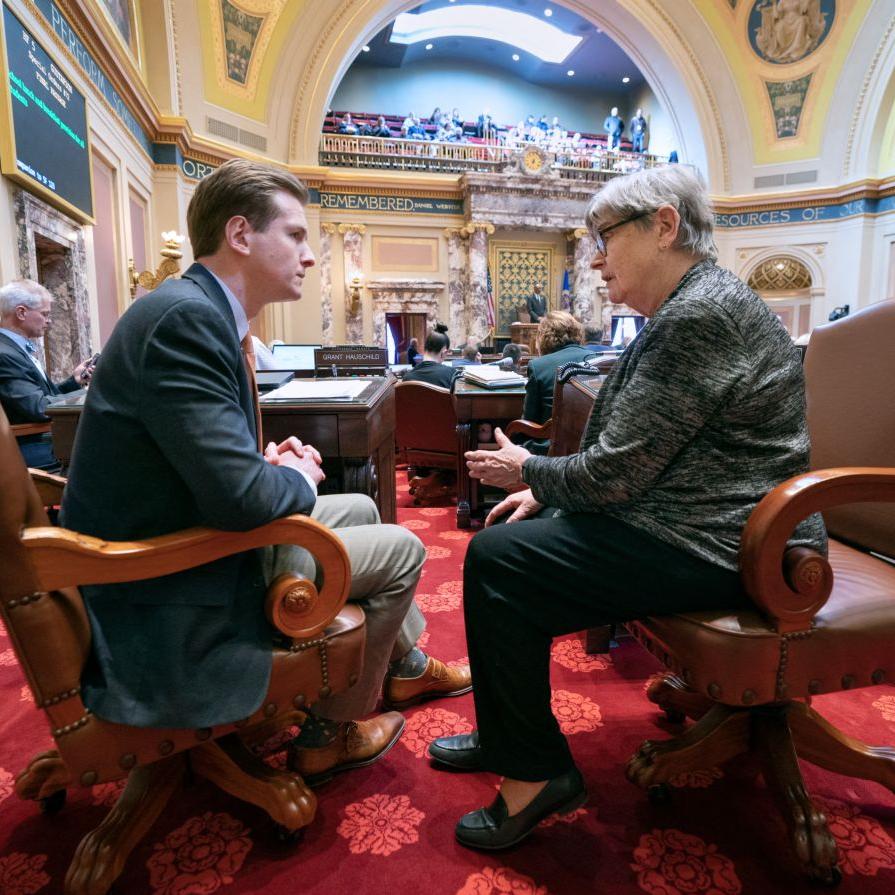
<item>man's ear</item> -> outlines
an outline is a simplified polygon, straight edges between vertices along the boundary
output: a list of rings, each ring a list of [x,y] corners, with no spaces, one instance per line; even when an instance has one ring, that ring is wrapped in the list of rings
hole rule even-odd
[[[249,239],[252,228],[247,219],[240,214],[230,218],[225,225],[224,238],[225,244],[233,251],[243,255],[248,255],[250,251]]]

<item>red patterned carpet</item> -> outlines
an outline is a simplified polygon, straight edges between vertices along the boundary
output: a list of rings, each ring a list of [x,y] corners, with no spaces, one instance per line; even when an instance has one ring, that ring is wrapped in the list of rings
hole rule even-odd
[[[572,816],[545,825],[522,846],[501,855],[476,854],[455,845],[451,829],[461,813],[492,800],[496,777],[434,771],[424,755],[427,742],[437,735],[470,730],[475,722],[471,695],[411,709],[404,738],[380,764],[342,776],[321,788],[318,815],[298,846],[278,845],[263,815],[198,780],[178,799],[134,852],[114,892],[130,895],[256,895],[363,895],[382,892],[436,895],[581,895],[604,892],[632,895],[721,895],[816,892],[803,881],[787,855],[784,829],[762,785],[734,768],[718,769],[677,782],[671,803],[655,806],[623,776],[624,761],[644,738],[663,736],[663,724],[643,694],[645,681],[656,668],[654,661],[628,639],[606,657],[587,657],[576,637],[558,640],[553,653],[554,706],[589,785],[591,801]],[[0,641],[0,690],[4,705],[0,728],[0,894],[60,893],[67,864],[80,838],[100,819],[120,788],[114,785],[70,792],[67,808],[54,817],[44,817],[13,794],[13,778],[29,756],[51,743],[42,717],[35,711],[4,632]],[[876,785],[838,777],[806,766],[807,783],[829,814],[841,850],[844,879],[839,892],[878,895],[895,892],[895,795]],[[460,581],[463,555],[469,535],[454,528],[452,507],[411,508],[404,485],[399,494],[399,520],[425,540],[429,558],[417,597],[430,622],[423,644],[436,656],[455,663],[465,658]],[[815,705],[843,730],[874,743],[895,743],[895,688],[879,688],[817,699]]]

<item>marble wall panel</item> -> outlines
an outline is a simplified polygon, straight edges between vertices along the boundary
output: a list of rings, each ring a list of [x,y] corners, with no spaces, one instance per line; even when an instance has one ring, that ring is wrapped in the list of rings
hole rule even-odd
[[[349,295],[349,285],[355,276],[363,277],[363,234],[365,229],[364,225],[340,225],[339,230],[343,236],[343,241],[345,285],[346,344],[364,344],[364,309],[362,299],[355,314],[351,313],[351,301]]]
[[[325,345],[333,345],[335,341],[335,332],[332,297],[332,244],[336,229],[335,224],[323,223],[321,227],[318,265],[320,276],[322,328],[322,337]]]
[[[449,303],[448,322],[448,330],[452,345],[459,345],[465,337],[469,255],[467,236],[459,230],[453,229],[446,231],[448,242],[448,299]]]
[[[599,272],[591,267],[596,250],[594,240],[587,231],[578,229],[576,233],[572,309],[573,315],[585,324],[596,323],[598,326],[602,316],[602,301],[600,293],[602,278]]]
[[[465,331],[463,340],[471,336],[484,340],[489,330],[487,318],[487,280],[488,246],[487,234],[483,228],[476,226],[469,238],[467,309]],[[457,344],[452,339],[452,345]]]
[[[13,194],[14,210],[17,232],[18,265],[21,276],[43,283],[54,296],[53,322],[39,348],[48,373],[55,382],[67,378],[75,366],[93,352],[87,284],[87,260],[83,227],[38,198],[20,189],[14,189]]]

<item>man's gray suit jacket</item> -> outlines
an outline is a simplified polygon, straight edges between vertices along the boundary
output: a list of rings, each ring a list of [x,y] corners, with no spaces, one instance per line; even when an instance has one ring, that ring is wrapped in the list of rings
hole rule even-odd
[[[45,410],[51,397],[79,389],[78,383],[71,377],[58,384],[53,383],[42,375],[26,352],[4,333],[0,333],[0,402],[11,424],[47,421]]]
[[[217,281],[202,265],[194,264],[180,280],[171,280],[134,303],[118,322],[104,349],[81,415],[62,510],[62,524],[76,531],[111,540],[143,539],[198,525],[236,531],[247,530],[289,514],[310,512],[315,501],[311,487],[297,471],[268,464],[258,452],[252,397],[232,311]],[[246,552],[168,576],[133,583],[82,587],[94,640],[82,683],[83,702],[99,717],[136,726],[204,727],[240,720],[258,708],[268,687],[272,658],[272,631],[263,614],[265,585],[256,551]]]

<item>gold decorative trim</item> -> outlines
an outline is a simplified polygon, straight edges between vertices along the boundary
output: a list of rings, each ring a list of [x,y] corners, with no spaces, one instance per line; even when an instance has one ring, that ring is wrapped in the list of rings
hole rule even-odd
[[[182,73],[180,61],[180,50],[178,42],[176,11],[176,3],[169,3],[168,8],[171,19],[171,25],[172,41],[175,59],[175,72],[176,88],[178,105],[177,109],[178,113],[183,113],[183,96]]]
[[[464,233],[468,236],[472,236],[476,231],[483,231],[488,235],[492,235],[495,233],[495,229],[494,225],[488,222],[470,222],[460,229],[460,233]]]
[[[663,21],[666,27],[675,37],[685,52],[693,68],[694,73],[701,84],[711,109],[720,150],[721,157],[723,185],[725,190],[730,190],[730,167],[727,142],[717,101],[697,56],[676,26],[675,22],[655,0],[645,0],[652,9]]]
[[[588,229],[583,227],[579,227],[572,230],[566,231],[565,237],[568,242],[575,242],[590,234],[589,233]]]
[[[359,223],[352,223],[348,224],[339,224],[337,229],[338,229],[339,234],[343,235],[347,233],[355,233],[364,234],[366,231],[366,225]]]
[[[854,111],[849,129],[844,157],[843,176],[847,176],[851,165],[851,158],[859,121],[862,115],[863,107],[881,57],[887,46],[895,25],[895,16],[893,16],[884,34],[868,67],[862,87],[854,104]]]
[[[151,140],[159,114],[158,108],[146,89],[141,75],[129,58],[127,62],[134,72],[132,84],[121,68],[124,60],[112,53],[102,44],[88,19],[91,29],[87,28],[82,17],[87,14],[79,6],[74,6],[65,0],[57,0],[66,24],[80,40],[102,73],[122,99],[127,109]],[[41,35],[36,35],[43,41],[44,35],[70,64],[73,72],[83,79],[85,87],[85,100],[87,91],[105,107],[117,122],[121,121],[115,109],[105,96],[96,86],[68,47],[32,0],[20,0],[22,5],[40,26]],[[146,148],[122,122],[119,131],[126,134],[145,155]],[[145,94],[135,88],[134,83],[146,90]]]
[[[365,0],[348,0],[337,13],[330,18],[328,26],[319,39],[310,58],[304,65],[304,72],[296,96],[296,100],[292,108],[292,118],[288,150],[290,159],[295,157],[296,153],[295,143],[297,138],[299,123],[304,123],[304,115],[303,110],[309,85],[313,83],[316,87],[320,74],[317,70],[317,63],[322,53],[330,51],[330,37],[335,30],[342,27],[342,21],[352,12],[354,7],[361,4]]]
[[[321,192],[330,192],[345,195],[403,196],[417,198],[429,198],[433,199],[462,201],[465,194],[461,191],[436,191],[429,189],[416,190],[411,187],[396,187],[392,188],[370,185],[347,185],[327,183],[325,179],[319,188]]]
[[[321,231],[331,236],[335,235],[338,229],[336,224],[332,223],[322,223],[320,226]]]

